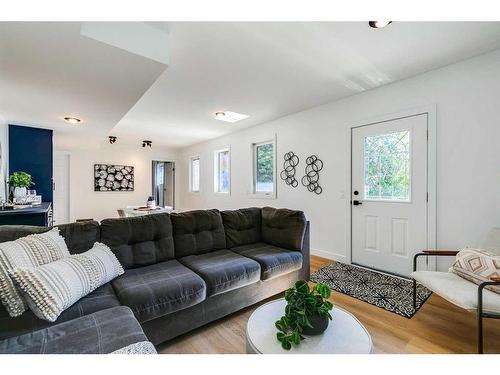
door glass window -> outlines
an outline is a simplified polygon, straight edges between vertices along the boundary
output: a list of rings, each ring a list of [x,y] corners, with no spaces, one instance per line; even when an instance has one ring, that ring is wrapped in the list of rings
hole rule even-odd
[[[408,201],[410,201],[411,182],[410,179],[410,130],[388,133],[364,137],[364,168],[365,200]]]

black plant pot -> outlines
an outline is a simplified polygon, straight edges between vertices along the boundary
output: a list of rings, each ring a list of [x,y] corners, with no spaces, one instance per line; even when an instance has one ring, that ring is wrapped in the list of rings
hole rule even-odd
[[[322,333],[327,329],[329,322],[329,318],[326,316],[316,315],[312,315],[314,316],[309,316],[308,318],[313,328],[307,326],[303,328],[303,332],[301,332],[305,335],[317,335]]]

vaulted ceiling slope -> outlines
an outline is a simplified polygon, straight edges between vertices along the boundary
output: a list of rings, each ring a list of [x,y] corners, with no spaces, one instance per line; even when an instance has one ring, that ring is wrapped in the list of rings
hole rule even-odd
[[[55,23],[1,22],[0,27],[0,114],[9,123],[51,128],[56,130],[57,140],[61,148],[87,147],[93,141],[102,140],[149,88],[166,68],[166,64],[157,62],[127,51],[81,35],[81,23]],[[71,125],[62,120],[67,115],[82,118],[82,124]]]
[[[463,23],[437,22],[394,22],[384,29],[371,29],[366,22],[290,23],[245,23],[199,22],[147,23],[147,25],[169,33],[169,64],[166,70],[164,65],[79,35],[79,24],[0,24],[0,112],[7,120],[56,127],[70,137],[71,133],[90,129],[100,137],[113,133],[124,143],[135,143],[143,139],[152,139],[154,146],[182,147],[265,122],[289,114],[454,63],[496,49],[500,48],[500,23],[469,22]],[[248,119],[232,124],[213,119],[213,112],[227,110],[250,115]],[[58,122],[61,114],[79,114],[86,121],[79,128]]]

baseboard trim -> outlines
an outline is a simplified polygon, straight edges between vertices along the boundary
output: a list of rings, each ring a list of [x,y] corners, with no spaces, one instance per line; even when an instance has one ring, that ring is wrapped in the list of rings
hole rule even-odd
[[[315,249],[311,249],[310,253],[317,256],[328,259],[338,261],[345,263],[347,262],[347,258],[345,255],[323,250]]]

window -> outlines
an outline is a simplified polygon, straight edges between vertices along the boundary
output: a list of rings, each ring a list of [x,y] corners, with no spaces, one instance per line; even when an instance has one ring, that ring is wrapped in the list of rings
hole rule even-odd
[[[365,195],[366,200],[409,201],[410,201],[410,131],[402,131],[365,137],[364,148],[364,173]]]
[[[221,193],[230,194],[230,149],[224,149],[215,152],[214,159],[214,189],[216,193]]]
[[[274,141],[267,141],[253,144],[253,194],[260,194],[271,195],[274,191],[274,178],[275,174],[274,161]]]
[[[200,158],[198,157],[194,157],[190,159],[190,191],[194,193],[198,193],[200,190]]]

